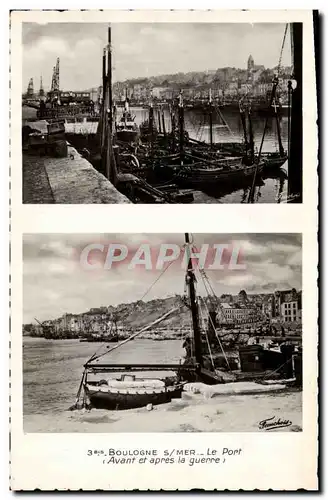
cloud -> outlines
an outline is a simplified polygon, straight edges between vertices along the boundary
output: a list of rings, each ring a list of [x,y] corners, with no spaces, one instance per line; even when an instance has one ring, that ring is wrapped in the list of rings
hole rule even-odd
[[[180,234],[28,234],[24,236],[23,254],[24,258],[23,275],[24,321],[29,323],[35,317],[41,320],[58,317],[65,312],[77,313],[102,305],[114,305],[141,299],[147,291],[146,300],[184,292],[185,282],[185,272],[180,263],[175,263],[163,273],[155,270],[147,271],[142,268],[135,270],[128,269],[127,262],[112,269],[93,271],[85,271],[80,265],[78,257],[80,249],[92,242],[119,242],[130,246],[131,256],[143,241],[150,242],[153,248],[158,248],[161,242],[183,245],[184,237]],[[195,234],[193,238],[195,246],[199,248],[203,243],[209,244],[239,242],[244,248],[246,271],[234,271],[227,269],[206,272],[218,296],[224,293],[237,293],[242,289],[251,292],[262,292],[301,286],[301,247],[299,235],[241,234]],[[199,276],[197,284],[200,295],[206,293],[202,280]],[[279,251],[272,251],[274,244]]]
[[[114,82],[125,79],[193,71],[204,71],[220,67],[231,66],[245,68],[249,54],[253,55],[256,64],[263,64],[268,67],[277,66],[285,24],[264,24],[176,23],[112,23],[113,58],[115,69],[113,73]],[[108,25],[104,23],[50,23],[41,25],[36,23],[23,23],[23,84],[26,88],[30,77],[38,78],[43,74],[45,86],[50,86],[52,68],[58,56],[61,60],[61,84],[63,89],[84,89],[98,86],[101,82],[101,56],[103,48],[107,42]],[[288,34],[283,53],[282,65],[291,65],[289,34]]]
[[[302,263],[302,251],[303,250],[299,249],[295,251],[287,258],[287,259],[286,263],[290,266],[300,266]]]

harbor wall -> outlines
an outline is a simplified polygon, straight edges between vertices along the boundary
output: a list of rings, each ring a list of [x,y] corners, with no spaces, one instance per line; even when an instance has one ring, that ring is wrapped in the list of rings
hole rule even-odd
[[[68,143],[68,152],[67,157],[61,158],[23,154],[23,166],[25,182],[30,184],[30,200],[25,198],[24,203],[33,203],[34,188],[33,183],[33,172],[28,166],[33,163],[33,168],[37,170],[43,170],[48,182],[48,191],[50,189],[53,200],[52,203],[71,204],[106,204],[131,203],[129,199],[120,193],[108,179],[100,173]],[[38,195],[42,197],[42,190],[39,185],[39,191]]]

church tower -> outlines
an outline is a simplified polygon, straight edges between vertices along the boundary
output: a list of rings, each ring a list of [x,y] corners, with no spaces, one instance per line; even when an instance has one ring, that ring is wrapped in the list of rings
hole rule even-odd
[[[254,70],[254,60],[251,54],[248,59],[247,66],[248,73],[251,74]]]

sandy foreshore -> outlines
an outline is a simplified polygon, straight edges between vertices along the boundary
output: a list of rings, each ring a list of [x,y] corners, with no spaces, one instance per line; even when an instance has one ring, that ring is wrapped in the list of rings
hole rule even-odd
[[[260,429],[259,423],[263,420],[273,417],[284,421],[288,420],[292,423],[287,427],[277,428],[269,432],[302,431],[302,391],[293,391],[288,393],[270,394],[218,396],[206,399],[202,394],[184,393],[182,399],[174,400],[168,404],[156,406],[150,412],[145,408],[123,411],[87,410],[67,411],[55,414],[44,414],[24,415],[24,432],[88,432],[92,433],[131,432],[266,432]]]

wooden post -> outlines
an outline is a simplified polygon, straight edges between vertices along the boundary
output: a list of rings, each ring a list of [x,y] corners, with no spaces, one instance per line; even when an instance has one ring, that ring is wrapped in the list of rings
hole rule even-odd
[[[302,182],[303,160],[303,138],[302,95],[302,57],[303,27],[302,23],[291,23],[291,36],[293,44],[293,61],[294,73],[293,78],[296,83],[296,88],[293,89],[292,94],[291,114],[290,135],[290,155],[288,161],[288,195],[291,203],[302,203]]]

